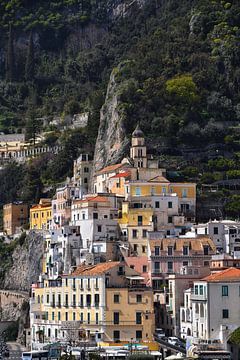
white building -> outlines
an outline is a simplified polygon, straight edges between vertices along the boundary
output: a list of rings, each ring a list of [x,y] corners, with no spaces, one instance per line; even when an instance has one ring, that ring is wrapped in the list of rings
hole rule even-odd
[[[98,195],[93,196],[89,196],[82,200],[77,200],[73,202],[71,216],[71,224],[80,227],[80,232],[82,241],[83,249],[87,249],[90,253],[94,248],[94,252],[105,252],[106,240],[114,240],[118,238],[119,231],[118,222],[118,216],[117,199],[113,196],[106,197]]]
[[[209,235],[214,242],[218,251],[221,253],[222,252],[229,254],[235,257],[240,257],[240,222],[228,220],[214,220],[209,222],[205,224],[194,225],[193,230],[198,234],[202,234]]]
[[[192,336],[201,340],[214,341],[219,341],[226,347],[226,342],[231,333],[240,326],[240,270],[235,268],[229,268],[225,270],[208,276],[200,281],[194,281],[194,290],[191,296],[192,308]]]

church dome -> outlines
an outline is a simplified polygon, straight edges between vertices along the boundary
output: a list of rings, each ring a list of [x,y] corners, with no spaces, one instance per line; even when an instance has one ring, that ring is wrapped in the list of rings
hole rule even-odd
[[[132,137],[139,138],[143,138],[144,136],[143,132],[142,131],[139,126],[139,123],[136,128],[132,134]]]

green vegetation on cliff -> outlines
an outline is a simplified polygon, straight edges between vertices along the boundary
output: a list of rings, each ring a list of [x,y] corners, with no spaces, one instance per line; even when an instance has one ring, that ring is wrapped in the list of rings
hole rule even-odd
[[[64,150],[56,157],[37,161],[26,167],[23,175],[19,166],[18,174],[28,186],[23,192],[15,179],[10,180],[17,183],[10,185],[4,180],[0,187],[1,203],[17,194],[18,199],[34,200],[41,195],[44,185],[54,184],[70,174],[73,158],[82,150],[92,151],[99,124],[99,110],[103,104],[110,73],[120,62],[124,63],[116,77],[120,84],[119,104],[127,133],[131,132],[138,120],[156,154],[166,154],[165,162],[174,170],[181,171],[182,178],[209,184],[219,180],[239,178],[238,154],[239,148],[240,92],[239,40],[240,6],[238,1],[202,0],[165,1],[149,0],[140,9],[136,3],[125,0],[65,0],[48,2],[41,0],[3,0],[0,5],[0,51],[0,131],[10,132],[20,131],[24,126],[31,134],[44,128],[52,131],[48,138],[51,144],[58,142],[64,145]],[[53,128],[48,128],[41,118],[52,119],[54,115],[62,116],[88,110],[90,115],[89,126],[76,133],[61,135]],[[207,160],[224,157],[235,164],[222,169],[210,165]],[[188,148],[206,149],[206,156],[196,157],[190,161],[182,149]],[[228,208],[229,214],[236,214],[236,198]],[[32,185],[31,171],[38,173],[38,181]],[[12,196],[5,195],[5,189],[9,189]],[[29,115],[34,107],[34,118]]]

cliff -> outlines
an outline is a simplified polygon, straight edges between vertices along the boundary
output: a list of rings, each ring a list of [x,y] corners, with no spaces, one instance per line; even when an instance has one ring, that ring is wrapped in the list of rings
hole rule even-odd
[[[23,245],[17,245],[13,252],[12,257],[12,266],[6,271],[3,284],[3,288],[5,289],[21,291],[29,291],[33,282],[37,281],[39,275],[41,271],[41,261],[43,254],[44,247],[42,235],[32,231],[26,238]]]
[[[125,65],[124,62],[112,71],[108,85],[105,101],[100,112],[100,123],[95,147],[94,160],[93,173],[110,164],[114,164],[120,162],[125,155],[129,142],[127,136],[124,122],[125,120],[125,112],[121,100],[121,96],[124,86],[124,81],[119,80],[119,73]]]

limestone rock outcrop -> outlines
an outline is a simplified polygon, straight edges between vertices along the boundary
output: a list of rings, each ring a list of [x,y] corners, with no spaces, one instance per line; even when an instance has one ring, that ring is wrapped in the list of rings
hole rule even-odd
[[[113,69],[110,78],[104,105],[102,107],[100,114],[100,123],[98,131],[98,135],[95,148],[93,169],[93,173],[108,165],[120,162],[123,158],[126,152],[129,142],[124,125],[124,112],[120,104],[120,92],[121,82],[117,81],[118,71],[122,65],[120,64],[117,68]]]
[[[12,257],[12,265],[10,269],[6,272],[4,282],[4,289],[10,289],[20,291],[29,291],[32,283],[36,281],[41,272],[41,267],[42,259],[44,248],[43,238],[41,234],[33,231],[31,231],[22,246],[18,245],[14,251]]]

